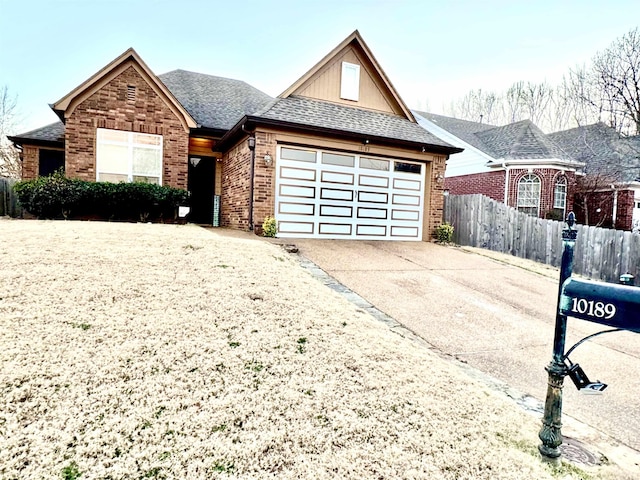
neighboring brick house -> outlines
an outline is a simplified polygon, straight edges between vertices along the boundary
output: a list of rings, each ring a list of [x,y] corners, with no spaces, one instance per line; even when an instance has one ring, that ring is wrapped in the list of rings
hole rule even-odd
[[[64,167],[67,176],[94,181],[148,181],[191,191],[191,222],[211,224],[218,218],[221,226],[259,231],[265,216],[276,215],[280,237],[297,237],[405,240],[429,240],[442,219],[444,169],[449,155],[462,151],[421,128],[356,30],[275,100],[241,81],[177,70],[157,77],[131,48],[52,106],[62,122],[9,138],[21,149],[23,179],[34,178]]]
[[[584,176],[579,180],[578,189],[575,199],[575,209],[578,220],[583,223],[625,230],[640,230],[640,137],[623,137],[614,129],[601,122],[549,134],[549,138],[578,161],[585,163]]]
[[[414,112],[420,125],[431,133],[453,145],[464,148],[464,152],[453,157],[447,162],[445,190],[456,195],[481,193],[526,213],[543,218],[562,219],[574,208],[573,200],[577,177],[584,163],[577,161],[557,145],[532,122],[526,120],[502,126],[490,125],[422,112]]]

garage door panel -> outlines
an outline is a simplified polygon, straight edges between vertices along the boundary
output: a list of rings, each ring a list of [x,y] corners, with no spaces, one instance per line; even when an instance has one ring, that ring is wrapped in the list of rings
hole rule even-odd
[[[416,180],[410,180],[395,178],[393,181],[393,189],[407,190],[420,191],[421,189],[421,182]]]
[[[352,234],[353,225],[349,224],[329,223],[319,223],[319,233],[327,235],[338,235],[351,236]]]
[[[372,208],[358,207],[357,212],[357,218],[382,219],[387,219],[388,215],[388,210],[385,208],[377,208],[379,209]]]
[[[320,217],[326,217],[330,216],[335,217],[346,217],[351,218],[353,215],[353,207],[349,206],[322,205],[320,205]]]
[[[280,178],[284,179],[301,180],[305,180],[315,182],[316,178],[316,171],[314,170],[298,168],[288,167],[280,167]]]
[[[358,224],[356,230],[357,235],[361,236],[380,237],[386,237],[387,233],[387,227],[380,225],[362,225]]]
[[[325,200],[332,200],[353,201],[354,197],[354,193],[353,190],[348,190],[325,188],[321,188],[320,199]]]
[[[353,173],[346,173],[327,171],[321,171],[321,181],[327,183],[331,183],[353,185],[354,183],[354,177],[355,177]]]
[[[420,212],[417,210],[412,210],[392,209],[392,214],[391,216],[392,220],[416,221],[419,221],[420,217]]]
[[[373,187],[388,188],[389,184],[389,178],[379,177],[378,176],[360,175],[358,183],[359,186],[368,186]]]
[[[279,189],[280,196],[285,197],[310,198],[315,198],[316,187],[285,184],[280,186],[280,191]]]
[[[315,213],[315,204],[302,203],[298,203],[280,202],[278,206],[278,212],[282,214],[304,215],[308,215],[313,216]]]
[[[314,222],[301,222],[280,221],[278,224],[278,232],[288,234],[305,234],[312,235],[314,232]]]
[[[367,191],[358,191],[358,201],[361,202],[376,203],[380,203],[384,204],[388,203],[388,193],[382,193]]]
[[[393,198],[392,201],[393,205],[407,205],[420,206],[420,196],[414,195],[393,194]]]
[[[391,226],[391,236],[394,237],[413,238],[418,237],[419,232],[419,228],[417,227],[395,226]]]

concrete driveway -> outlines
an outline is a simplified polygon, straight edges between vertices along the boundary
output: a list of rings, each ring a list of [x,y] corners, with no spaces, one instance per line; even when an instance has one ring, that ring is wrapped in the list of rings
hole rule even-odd
[[[421,242],[390,242],[303,240],[295,239],[301,254],[344,285],[423,338],[436,349],[476,368],[541,401],[545,399],[547,379],[545,368],[551,358],[558,281],[556,272],[540,274],[530,270],[542,270],[537,264],[522,262],[530,266],[529,270],[460,249]],[[596,429],[616,442],[640,451],[640,335],[624,332],[603,335],[579,347],[570,358],[581,365],[592,380],[600,380],[610,385],[603,395],[579,394],[567,377],[563,412]],[[567,348],[585,336],[603,329],[599,325],[569,319]]]

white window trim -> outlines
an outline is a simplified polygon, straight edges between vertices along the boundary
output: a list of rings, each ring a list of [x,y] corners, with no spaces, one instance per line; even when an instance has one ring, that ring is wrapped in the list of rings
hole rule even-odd
[[[554,189],[554,208],[563,210],[563,212],[566,207],[567,189],[567,184],[566,179],[563,178],[558,180],[555,184]],[[557,204],[558,196],[558,188],[559,186],[563,187],[562,194],[562,205]]]
[[[99,181],[99,177],[100,173],[107,174],[127,175],[127,182],[133,182],[134,173],[133,170],[133,150],[135,146],[139,146],[143,148],[154,150],[158,150],[161,158],[161,165],[158,180],[158,185],[162,186],[163,166],[163,140],[162,135],[148,134],[144,133],[110,129],[98,128],[96,130],[96,181]],[[99,149],[101,144],[109,145],[126,146],[128,149],[128,172],[111,172],[100,169],[100,160]],[[100,140],[101,131],[109,131],[114,130],[127,135],[127,142],[122,142],[111,140]],[[160,140],[159,145],[139,144],[134,142],[134,135],[141,135],[153,137],[158,137]],[[145,175],[149,177],[154,175]]]
[[[342,62],[341,79],[341,88],[340,97],[347,100],[358,101],[359,97],[360,69],[360,65],[354,64],[347,62]]]
[[[521,204],[521,200],[523,200],[521,194],[521,185],[529,184],[529,188],[534,183],[527,180],[534,178],[537,180],[538,190],[537,201],[535,207],[536,209],[536,216],[540,216],[540,205],[542,189],[542,183],[541,179],[538,175],[532,174],[527,174],[519,179],[517,183],[517,210],[533,208],[535,206],[526,204],[528,205]],[[531,198],[530,194],[527,199]]]

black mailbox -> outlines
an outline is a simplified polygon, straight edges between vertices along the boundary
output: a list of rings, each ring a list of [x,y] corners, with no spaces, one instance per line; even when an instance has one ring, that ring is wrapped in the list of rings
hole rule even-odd
[[[560,313],[564,315],[617,328],[624,329],[640,333],[640,288],[631,286],[619,285],[580,279],[569,278],[563,283],[560,301]]]

